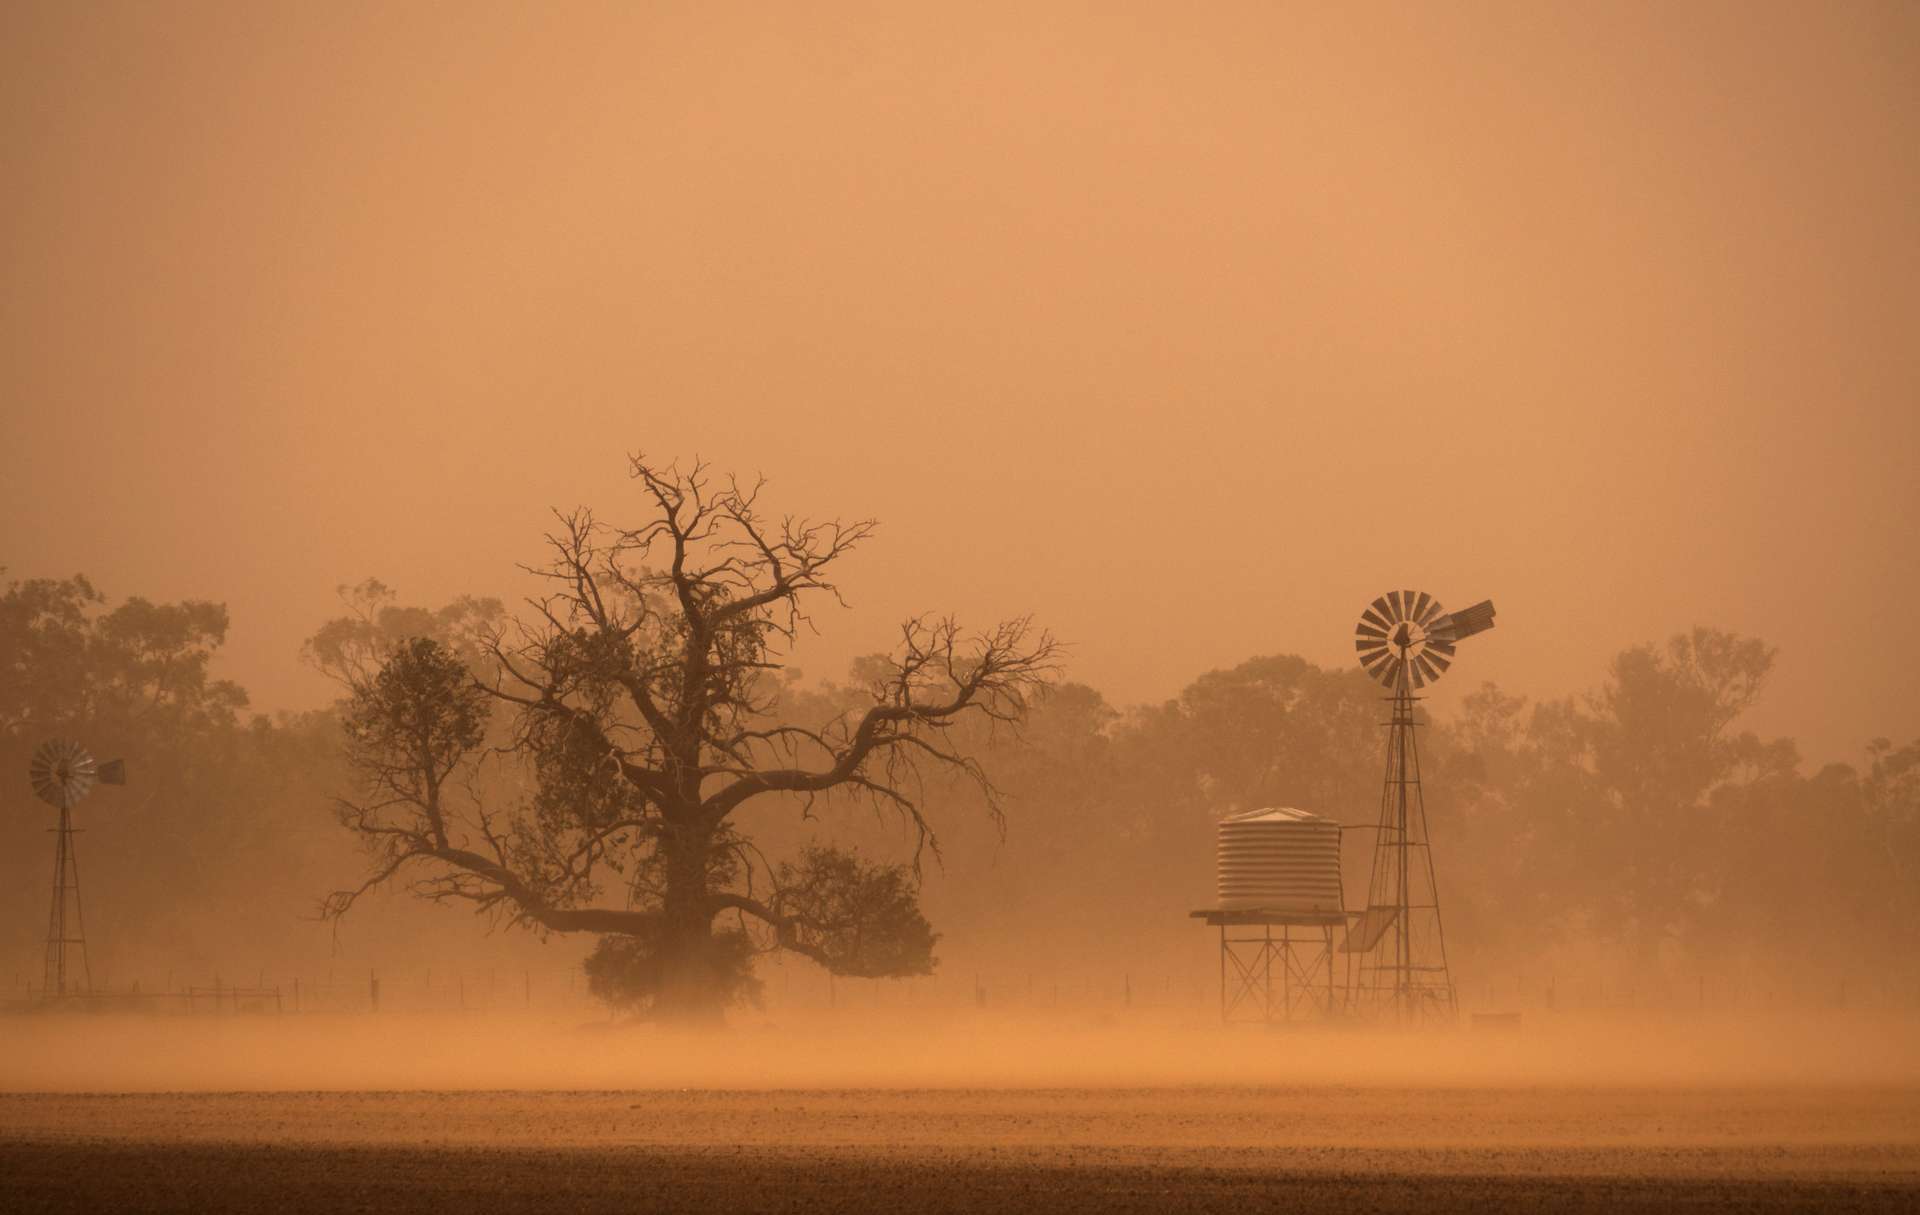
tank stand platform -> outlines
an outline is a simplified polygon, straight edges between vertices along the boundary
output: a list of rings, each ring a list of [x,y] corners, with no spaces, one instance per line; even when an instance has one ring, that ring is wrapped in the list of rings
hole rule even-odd
[[[1192,911],[1190,916],[1220,929],[1220,1000],[1222,1024],[1273,1024],[1332,1018],[1340,1010],[1335,978],[1336,929],[1343,930],[1348,918],[1344,912],[1297,912],[1217,908]]]

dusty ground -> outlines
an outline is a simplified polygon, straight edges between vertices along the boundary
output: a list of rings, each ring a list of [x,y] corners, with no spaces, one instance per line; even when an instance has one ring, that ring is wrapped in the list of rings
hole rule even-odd
[[[1920,1210],[1920,1089],[1799,1086],[1766,1089],[1318,1086],[1287,1088],[314,1093],[0,1094],[0,1203],[13,1210],[291,1211],[946,1210],[1254,1210],[1415,1211],[1516,1209],[1697,1210]]]
[[[1396,1034],[1340,1029],[1261,1034],[1184,1023],[1065,1014],[1049,1019],[887,1010],[769,1018],[717,1035],[513,1018],[355,1017],[20,1017],[0,1033],[0,1209],[63,1211],[778,1211],[1475,1210],[1920,1210],[1920,1041],[1909,1018],[1545,1021],[1520,1034]]]

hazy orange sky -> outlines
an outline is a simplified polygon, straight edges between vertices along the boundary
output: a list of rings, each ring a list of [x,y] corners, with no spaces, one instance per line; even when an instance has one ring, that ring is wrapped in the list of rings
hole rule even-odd
[[[914,609],[952,609],[977,622],[1030,610],[1074,644],[1074,673],[1122,701],[1167,697],[1202,670],[1275,650],[1345,664],[1358,608],[1399,584],[1501,609],[1438,697],[1442,708],[1483,678],[1532,694],[1590,686],[1619,647],[1706,622],[1766,637],[1782,654],[1759,728],[1798,735],[1812,759],[1851,757],[1871,735],[1920,735],[1911,642],[1920,415],[1920,6],[1909,4],[914,6],[11,3],[0,9],[0,512],[0,559],[15,577],[86,572],[111,594],[220,598],[233,610],[228,668],[266,709],[316,704],[327,691],[296,659],[339,584],[377,574],[415,601],[517,589],[511,563],[534,559],[548,506],[629,507],[623,453],[694,454],[771,476],[779,505],[883,520],[803,665],[826,675]]]

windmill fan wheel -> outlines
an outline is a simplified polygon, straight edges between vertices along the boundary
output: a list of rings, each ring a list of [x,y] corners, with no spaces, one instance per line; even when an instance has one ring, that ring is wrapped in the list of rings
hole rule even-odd
[[[1420,689],[1437,680],[1451,664],[1457,638],[1454,622],[1437,600],[1423,591],[1393,591],[1377,599],[1364,611],[1356,627],[1355,645],[1362,667],[1375,679],[1395,692],[1403,688]]]
[[[41,800],[58,807],[69,807],[81,800],[93,787],[97,774],[96,760],[80,744],[66,740],[53,740],[42,744],[33,754],[29,767],[29,777],[35,793]]]
[[[35,794],[43,801],[63,809],[70,808],[87,795],[96,783],[123,786],[126,782],[125,766],[121,759],[100,763],[83,747],[74,741],[56,739],[44,743],[34,752],[29,764],[29,778]]]

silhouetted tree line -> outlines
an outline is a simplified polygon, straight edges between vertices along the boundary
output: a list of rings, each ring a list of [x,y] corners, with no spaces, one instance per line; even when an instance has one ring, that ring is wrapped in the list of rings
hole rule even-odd
[[[1920,939],[1920,742],[1872,741],[1859,762],[1806,771],[1790,739],[1761,739],[1740,724],[1762,693],[1775,655],[1765,644],[1706,628],[1618,654],[1590,693],[1532,702],[1485,685],[1423,731],[1427,800],[1454,958],[1461,970],[1552,969],[1568,958],[1609,954],[1647,974],[1690,976],[1700,968],[1844,976],[1874,969],[1911,985]],[[1283,654],[1204,674],[1163,705],[1111,706],[1096,689],[1065,682],[1033,706],[1017,732],[984,715],[954,719],[940,746],[978,766],[923,774],[912,784],[919,822],[886,805],[771,792],[730,820],[728,829],[802,866],[816,916],[839,895],[877,881],[943,933],[943,954],[1034,965],[1195,955],[1206,947],[1184,915],[1211,895],[1211,820],[1230,810],[1287,803],[1363,827],[1377,816],[1381,755],[1379,688],[1357,670],[1328,670]],[[317,899],[353,871],[332,795],[351,789],[352,693],[334,710],[271,719],[249,712],[244,691],[210,673],[228,621],[215,603],[108,602],[84,577],[11,581],[0,596],[0,771],[14,772],[1,937],[23,970],[37,965],[49,860],[24,771],[31,749],[46,737],[76,736],[102,757],[126,757],[134,779],[81,811],[103,842],[80,841],[83,870],[116,903],[117,952],[221,963],[213,951],[312,929]],[[508,615],[496,600],[465,599],[435,612],[405,607],[374,582],[355,590],[356,610],[319,628],[307,659],[366,688],[412,639],[428,638],[459,684],[490,659],[481,638]],[[860,660],[842,681],[807,682],[791,671],[766,672],[751,685],[758,729],[847,719],[898,669],[898,656]],[[661,955],[631,934],[614,933],[595,957],[596,987],[617,1003],[644,1004]],[[645,867],[581,893],[580,906],[630,907],[632,877],[660,880]],[[498,781],[489,796],[593,798],[558,780]],[[744,935],[718,960],[750,995],[752,950]],[[1369,831],[1348,841],[1349,899],[1360,898]],[[932,963],[932,936],[897,959],[907,973]],[[735,876],[719,872],[707,889],[730,893]],[[939,849],[918,872],[910,862],[928,843]],[[863,947],[815,935],[820,950]],[[1006,807],[1004,837],[991,805]]]
[[[210,671],[229,626],[224,606],[198,601],[164,604],[133,596],[111,606],[86,577],[9,581],[0,595],[0,773],[5,773],[6,843],[0,856],[0,936],[21,982],[38,979],[50,897],[53,809],[35,800],[25,775],[32,750],[49,738],[77,739],[99,759],[124,758],[131,776],[126,787],[97,789],[76,810],[77,842],[96,979],[133,970],[144,955],[205,976],[241,957],[269,958],[311,909],[313,883],[326,881],[344,858],[335,830],[315,812],[317,792],[340,780],[338,724],[330,712],[270,718],[249,712],[246,692]]]
[[[1654,987],[1711,971],[1831,992],[1850,975],[1914,992],[1920,961],[1920,744],[1873,740],[1859,765],[1832,764],[1807,774],[1790,739],[1762,739],[1739,723],[1762,693],[1775,653],[1757,640],[1700,628],[1618,654],[1593,692],[1533,703],[1485,684],[1421,733],[1426,797],[1450,942],[1459,971],[1547,977],[1608,961]],[[997,856],[968,858],[962,906],[940,909],[953,932],[1019,938],[1063,966],[1092,940],[1119,941],[1118,955],[1151,959],[1195,944],[1180,917],[1212,893],[1212,820],[1229,810],[1293,804],[1360,828],[1345,839],[1349,905],[1365,899],[1364,873],[1382,792],[1381,690],[1358,670],[1327,671],[1296,657],[1275,655],[1204,675],[1166,704],[1118,709],[1087,686],[1063,687],[1004,756],[988,755],[1019,807]]]

